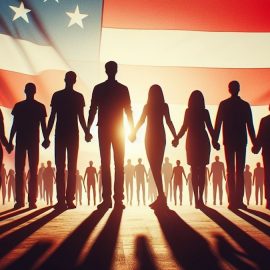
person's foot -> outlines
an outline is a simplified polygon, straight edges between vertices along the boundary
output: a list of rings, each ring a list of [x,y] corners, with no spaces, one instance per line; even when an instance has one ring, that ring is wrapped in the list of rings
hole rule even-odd
[[[216,202],[214,200],[213,205],[216,205]]]
[[[149,207],[155,210],[156,209],[161,208],[165,208],[163,207],[167,208],[168,207],[167,204],[165,195],[161,196],[163,195],[159,195],[155,201],[149,205]]]
[[[204,200],[199,200],[197,204],[198,208],[203,208],[205,205],[203,201]]]
[[[104,210],[108,210],[106,209],[112,208],[112,201],[108,200],[109,201],[104,201],[98,205],[97,204],[97,209]]]
[[[67,208],[67,206],[65,202],[57,202],[54,206],[55,209],[58,210],[66,210]]]
[[[220,205],[224,204],[222,202],[222,201],[220,201]]]
[[[123,209],[121,210],[125,209],[125,206],[122,201],[118,201],[120,202],[115,202],[114,207],[114,209],[120,209],[118,210]]]
[[[37,207],[36,203],[29,203],[29,209],[37,209]]]
[[[247,209],[247,205],[242,202],[238,204],[237,207],[237,208],[246,210]]]
[[[67,202],[67,208],[70,209],[75,209],[76,207],[76,205],[72,202]]]
[[[24,203],[20,203],[16,202],[14,206],[14,209],[19,209],[25,207],[25,204]]]
[[[229,210],[236,210],[237,208],[235,204],[231,203],[229,203],[227,207]]]

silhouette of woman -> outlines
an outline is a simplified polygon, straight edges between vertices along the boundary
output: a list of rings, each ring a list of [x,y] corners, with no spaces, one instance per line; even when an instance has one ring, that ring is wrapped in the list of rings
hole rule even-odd
[[[191,167],[192,177],[192,182],[194,194],[195,202],[195,207],[198,208],[202,207],[204,205],[203,200],[203,194],[205,182],[205,175],[206,165],[209,164],[210,150],[210,144],[208,135],[205,126],[205,124],[212,138],[212,144],[215,149],[219,149],[219,145],[216,141],[214,131],[208,110],[205,109],[205,103],[203,95],[199,90],[196,90],[191,93],[188,104],[188,108],[186,110],[183,124],[176,138],[172,142],[175,147],[177,146],[180,138],[187,132],[186,144],[187,162]]]
[[[131,142],[135,140],[137,131],[143,124],[147,117],[147,125],[146,129],[145,142],[146,152],[148,159],[153,175],[158,192],[158,196],[156,200],[151,204],[149,206],[154,209],[159,207],[163,207],[167,205],[166,198],[164,194],[163,187],[161,172],[161,168],[164,155],[166,140],[166,136],[163,121],[164,117],[169,128],[171,132],[174,137],[176,136],[176,132],[170,117],[169,108],[165,102],[162,90],[159,85],[152,85],[149,90],[147,103],[144,107],[142,114],[139,121],[135,127],[129,138],[130,138]]]

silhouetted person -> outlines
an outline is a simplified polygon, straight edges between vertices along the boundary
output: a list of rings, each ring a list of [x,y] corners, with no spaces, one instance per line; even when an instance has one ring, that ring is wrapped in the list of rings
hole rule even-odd
[[[43,174],[44,188],[47,205],[52,205],[53,203],[53,186],[55,179],[55,171],[52,165],[51,161],[47,161],[47,168],[46,166],[43,172]]]
[[[145,182],[148,176],[144,165],[142,163],[142,159],[140,158],[138,159],[138,163],[135,167],[135,172],[136,184],[137,202],[139,206],[140,204],[140,190],[142,190],[143,205],[144,204],[145,206]]]
[[[265,192],[266,204],[266,208],[270,210],[270,139],[269,141],[270,135],[270,115],[267,116],[261,119],[255,145],[252,150],[253,153],[258,153],[262,148],[262,153],[264,168],[264,180]],[[269,106],[269,111],[270,109],[270,104]]]
[[[195,207],[198,208],[202,207],[204,205],[203,200],[203,195],[205,183],[205,177],[206,165],[209,164],[210,150],[210,144],[208,135],[205,126],[206,126],[211,136],[212,140],[213,147],[217,149],[220,148],[216,140],[209,113],[205,107],[205,103],[203,95],[200,90],[196,90],[191,93],[185,115],[183,124],[177,136],[173,142],[173,146],[177,146],[179,139],[187,132],[186,144],[187,162],[191,167],[192,175],[192,180],[195,202]]]
[[[124,195],[124,160],[125,146],[123,120],[123,112],[125,112],[127,116],[130,128],[133,129],[133,119],[130,98],[128,88],[118,82],[115,78],[118,68],[116,62],[110,61],[105,64],[105,69],[108,79],[104,82],[94,87],[89,114],[88,123],[89,131],[93,123],[97,110],[98,110],[98,132],[100,152],[102,176],[103,195],[103,202],[97,207],[107,209],[112,206],[111,197],[111,176],[110,167],[111,147],[113,147],[115,168],[114,193],[115,208],[125,208],[123,203]]]
[[[58,202],[54,208],[65,209],[67,208],[72,209],[77,207],[73,202],[75,198],[76,186],[76,177],[77,163],[79,144],[79,136],[78,119],[81,126],[85,133],[86,140],[90,139],[84,116],[84,110],[85,102],[82,94],[74,90],[74,85],[76,82],[76,72],[70,71],[65,74],[65,89],[55,92],[52,97],[51,104],[51,113],[48,125],[48,137],[51,132],[56,118],[57,117],[55,133],[55,154],[57,198]],[[67,167],[68,173],[66,191],[65,188],[65,170],[66,154],[67,156]]]
[[[124,169],[125,179],[126,193],[127,199],[127,203],[131,205],[132,205],[133,195],[133,179],[135,175],[135,167],[131,164],[131,160],[129,158],[127,161],[127,165],[125,165]]]
[[[258,205],[259,198],[260,196],[260,203],[262,206],[263,202],[263,193],[264,175],[264,169],[261,165],[259,161],[256,165],[256,168],[254,169],[253,178],[253,185],[255,185],[255,197],[256,205]]]
[[[102,194],[102,177],[101,166],[99,167],[98,176],[98,188],[99,198],[99,202],[101,202]]]
[[[178,160],[176,161],[176,165],[173,169],[173,172],[171,177],[171,181],[173,178],[173,184],[174,198],[175,206],[177,203],[177,199],[176,197],[177,193],[177,189],[179,189],[179,199],[180,205],[182,205],[183,191],[183,176],[185,177],[186,181],[187,184],[187,180],[188,181],[183,167],[179,165],[181,164],[180,160]]]
[[[188,184],[189,198],[190,205],[192,205],[193,197],[193,190],[192,179],[192,175],[191,170],[190,168],[190,172],[187,177]]]
[[[3,159],[3,153],[2,144],[3,144],[7,151],[10,152],[12,150],[9,145],[7,139],[5,135],[4,122],[3,115],[1,109],[0,110],[0,168],[2,167]],[[0,176],[0,190],[2,185],[1,173]]]
[[[171,180],[173,168],[172,164],[169,162],[169,158],[167,157],[165,157],[165,161],[162,166],[162,172],[164,180],[165,190],[165,194],[168,200],[172,201],[172,182]]]
[[[88,205],[90,205],[90,195],[91,189],[92,187],[93,199],[94,205],[96,205],[96,182],[98,182],[98,175],[96,169],[93,165],[93,161],[90,161],[89,163],[89,167],[86,168],[85,174],[83,180],[85,184],[85,179],[87,175],[87,195]]]
[[[77,170],[76,175],[76,205],[78,204],[78,200],[81,206],[82,204],[82,184],[83,178],[80,174],[79,170]]]
[[[250,166],[248,165],[245,166],[244,176],[244,180],[245,192],[247,201],[247,205],[251,204],[250,203],[250,200],[252,188],[252,173],[250,171]]]
[[[3,205],[5,204],[5,200],[7,192],[7,187],[6,183],[7,177],[5,166],[6,165],[2,164],[1,169],[1,175],[2,185],[1,183],[2,189],[2,201]]]
[[[208,201],[208,184],[210,181],[210,172],[208,167],[206,167],[205,170],[205,180],[204,195],[204,199],[206,205]]]
[[[148,201],[152,202],[151,203],[156,200],[158,194],[157,193],[157,189],[155,183],[153,174],[150,168],[149,167],[148,174]]]
[[[40,199],[44,199],[42,198],[46,199],[44,197],[44,187],[43,176],[43,172],[45,168],[44,163],[41,163],[41,165],[39,169],[38,170],[38,188],[40,196]]]
[[[16,194],[15,196],[15,171],[12,169],[10,169],[8,173],[7,178],[8,194],[8,202],[10,202],[11,197],[11,193],[12,195],[15,203]]]
[[[218,139],[221,127],[223,124],[223,140],[227,169],[227,179],[229,192],[228,201],[229,203],[228,208],[234,209],[235,208],[246,208],[246,206],[243,202],[244,188],[244,176],[243,174],[245,165],[247,138],[247,128],[251,140],[254,146],[255,140],[255,133],[254,129],[251,109],[249,104],[241,99],[238,95],[240,88],[239,82],[235,81],[231,81],[228,86],[231,97],[221,102],[218,109],[215,126],[215,130],[217,138]]]
[[[165,103],[163,92],[159,85],[152,85],[149,90],[147,103],[144,107],[142,114],[139,121],[136,126],[130,139],[135,139],[137,130],[140,128],[147,118],[147,122],[145,138],[145,143],[146,153],[148,158],[149,164],[153,174],[157,188],[158,192],[158,196],[155,202],[149,205],[153,209],[161,207],[167,206],[167,200],[163,190],[163,185],[161,172],[162,162],[163,160],[166,142],[166,137],[164,125],[164,117],[173,136],[175,137],[176,133],[172,122],[170,117],[169,108],[167,103]]]
[[[16,103],[12,111],[12,115],[14,116],[13,123],[10,134],[9,145],[13,146],[12,142],[16,133],[15,163],[15,168],[16,176],[15,174],[16,190],[16,202],[13,208],[17,209],[25,206],[25,196],[23,176],[25,165],[26,154],[28,155],[29,173],[28,187],[29,189],[28,196],[29,208],[37,208],[36,203],[38,191],[38,182],[37,175],[39,159],[39,138],[40,124],[45,142],[47,140],[46,131],[46,111],[45,106],[34,99],[34,96],[36,92],[36,86],[32,83],[27,83],[25,87],[26,100]]]
[[[219,199],[220,205],[222,205],[223,193],[223,177],[225,181],[226,179],[225,172],[224,163],[219,160],[219,156],[216,156],[215,158],[215,162],[212,163],[209,178],[212,176],[213,190],[213,204],[216,205],[216,199],[217,189],[219,194]]]

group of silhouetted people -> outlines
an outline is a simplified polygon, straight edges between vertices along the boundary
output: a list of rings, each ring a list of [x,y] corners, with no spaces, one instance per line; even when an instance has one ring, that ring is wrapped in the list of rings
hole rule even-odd
[[[94,87],[89,113],[88,122],[85,121],[84,112],[85,101],[82,94],[73,89],[76,82],[76,74],[72,71],[67,72],[65,76],[65,88],[54,93],[51,100],[51,113],[46,126],[46,110],[44,105],[34,99],[37,87],[32,83],[27,83],[25,87],[26,99],[15,104],[12,113],[14,118],[9,140],[5,139],[3,117],[0,113],[0,140],[8,152],[13,151],[13,139],[16,134],[15,153],[15,192],[16,202],[13,208],[18,209],[25,206],[25,198],[24,177],[26,154],[29,162],[28,195],[29,208],[36,208],[38,189],[39,137],[41,127],[44,140],[41,145],[47,149],[50,145],[50,134],[56,121],[55,134],[55,153],[57,202],[54,208],[63,210],[77,208],[74,203],[76,191],[77,167],[79,144],[79,122],[84,132],[86,141],[90,142],[92,138],[91,129],[96,113],[98,113],[98,136],[100,152],[102,183],[102,201],[97,207],[105,210],[112,207],[112,184],[110,168],[111,150],[113,151],[115,174],[113,191],[114,208],[124,209],[124,160],[125,152],[123,118],[123,113],[127,116],[131,132],[129,138],[131,142],[136,141],[136,135],[141,126],[146,122],[145,147],[151,173],[157,189],[156,199],[150,204],[150,208],[157,209],[167,207],[167,200],[166,195],[172,187],[170,181],[173,176],[173,186],[181,191],[181,181],[182,175],[188,180],[179,163],[173,169],[172,173],[164,175],[165,193],[162,178],[164,171],[163,161],[166,143],[164,120],[169,128],[173,137],[172,143],[176,148],[182,136],[186,133],[186,148],[187,162],[191,167],[191,180],[196,209],[204,206],[205,176],[209,162],[211,148],[220,149],[218,141],[221,127],[223,131],[223,140],[227,171],[227,180],[229,209],[247,208],[243,202],[244,188],[245,183],[244,174],[247,139],[247,130],[253,146],[251,151],[256,154],[262,149],[265,177],[264,175],[265,186],[266,208],[270,209],[270,116],[266,116],[261,121],[257,137],[254,129],[250,105],[239,97],[240,85],[237,81],[231,81],[228,86],[231,97],[221,102],[219,106],[214,128],[208,111],[205,107],[204,97],[201,91],[196,90],[191,93],[182,126],[177,134],[172,122],[168,105],[165,101],[162,89],[158,84],[150,87],[147,100],[138,123],[134,125],[130,96],[128,88],[116,80],[116,76],[118,67],[116,62],[110,61],[105,64],[105,69],[108,79]],[[92,169],[90,165],[85,174],[84,179],[87,175],[87,191],[90,199],[90,189],[94,189],[97,176],[97,172]],[[134,169],[136,178],[141,178],[147,175],[146,170],[138,164]],[[137,180],[137,197],[145,188],[143,182]],[[215,184],[215,190],[220,189],[219,180]],[[0,160],[2,165],[3,153],[1,147]],[[49,171],[50,179],[54,180],[54,174]],[[126,182],[127,187],[131,189],[130,183]]]

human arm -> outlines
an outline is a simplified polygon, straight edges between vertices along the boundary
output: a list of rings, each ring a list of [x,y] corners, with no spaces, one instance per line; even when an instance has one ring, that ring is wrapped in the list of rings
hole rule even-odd
[[[181,139],[183,135],[184,135],[188,128],[188,108],[185,112],[184,119],[182,126],[180,129],[180,130],[173,141],[172,140],[172,144],[175,148],[178,145],[179,141],[179,139]]]
[[[168,126],[174,138],[176,138],[177,134],[176,133],[175,128],[171,120],[169,109],[168,105],[166,103],[165,105],[165,110],[164,114],[167,126]]]
[[[256,181],[255,177],[256,179],[256,173],[254,169],[253,176],[253,181],[252,179],[253,186],[255,183],[255,179]]]
[[[259,153],[262,147],[263,138],[264,130],[264,123],[263,118],[260,122],[259,128],[256,139],[255,138],[255,143],[252,148],[252,153],[257,154]]]
[[[3,145],[7,148],[8,145],[8,141],[5,135],[5,131],[4,126],[3,116],[1,110],[0,111],[0,139]]]
[[[212,144],[215,149],[218,150],[220,149],[220,146],[218,142],[217,143],[217,138],[214,128],[213,128],[209,112],[207,111],[209,110],[205,110],[205,123],[212,139]]]
[[[255,131],[253,123],[253,120],[251,108],[248,104],[247,111],[247,127],[250,139],[251,139],[253,145],[256,145],[256,138]]]
[[[188,181],[187,176],[186,176],[184,168],[183,167],[182,172],[186,180],[186,184]]]
[[[136,137],[136,134],[139,129],[143,124],[145,121],[147,113],[146,110],[147,112],[146,106],[144,106],[144,108],[140,118],[138,122],[135,127],[131,133],[129,137],[130,141],[133,141],[131,142],[135,141]]]

